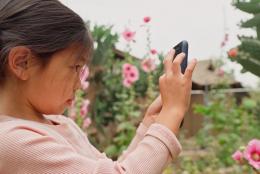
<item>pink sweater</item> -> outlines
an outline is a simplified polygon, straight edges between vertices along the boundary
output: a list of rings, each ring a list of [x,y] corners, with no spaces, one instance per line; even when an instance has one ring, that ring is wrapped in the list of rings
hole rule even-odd
[[[18,119],[6,116],[0,116],[0,174],[160,174],[166,166],[170,160],[177,157],[181,150],[181,146],[176,137],[169,129],[159,124],[152,124],[148,129],[141,123],[134,138],[128,148],[117,161],[113,161],[105,156],[105,154],[98,151],[95,147],[91,145],[87,137],[74,122],[70,119],[60,115],[50,115],[45,117],[54,122],[59,123],[56,125],[50,125],[26,120]]]

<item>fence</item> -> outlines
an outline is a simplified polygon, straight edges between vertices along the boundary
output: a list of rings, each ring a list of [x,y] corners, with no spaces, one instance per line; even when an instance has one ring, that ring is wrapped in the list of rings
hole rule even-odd
[[[186,115],[184,120],[183,131],[185,131],[186,136],[189,137],[195,135],[199,129],[203,126],[204,118],[204,117],[198,114],[194,113],[194,105],[199,104],[209,105],[209,89],[208,91],[206,87],[206,90],[192,90],[191,101],[190,107],[187,114]],[[230,89],[221,89],[217,90],[217,92],[222,93],[232,93],[237,99],[239,101],[244,97],[249,95],[250,92],[260,92],[260,89],[239,88],[238,88],[234,88]],[[211,92],[213,91],[215,90],[211,90]]]

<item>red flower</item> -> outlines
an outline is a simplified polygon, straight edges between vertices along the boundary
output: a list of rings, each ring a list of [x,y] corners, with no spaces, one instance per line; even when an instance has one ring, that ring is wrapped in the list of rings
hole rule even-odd
[[[238,51],[238,49],[237,48],[233,48],[228,52],[228,56],[232,58],[233,58],[237,57]]]
[[[149,23],[151,20],[152,19],[148,16],[147,16],[143,18],[144,23]]]

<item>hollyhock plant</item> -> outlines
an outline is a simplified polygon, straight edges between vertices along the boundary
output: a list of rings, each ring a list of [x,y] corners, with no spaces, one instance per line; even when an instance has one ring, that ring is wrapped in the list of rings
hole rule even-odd
[[[224,39],[224,40],[226,43],[229,39],[229,34],[226,33]]]
[[[89,83],[90,82],[86,81],[89,75],[89,68],[86,66],[85,65],[82,69],[82,71],[80,73],[80,78],[82,89],[85,90],[89,87]]]
[[[77,116],[76,110],[75,106],[70,106],[72,107],[68,110],[68,114],[69,118],[70,118],[75,121],[75,120]]]
[[[135,32],[130,30],[131,29],[126,28],[124,32],[122,34],[123,38],[128,42],[129,42],[133,41],[135,36]]]
[[[221,43],[221,48],[225,47],[229,39],[229,34],[226,33],[224,36],[224,39]]]
[[[84,119],[82,127],[84,128],[82,129],[85,129],[89,127],[91,125],[92,121],[89,117],[88,117]]]
[[[82,89],[85,90],[89,87],[89,82],[87,81],[83,81],[85,82],[81,82]]]
[[[221,43],[221,48],[225,47],[226,43],[224,41],[222,42]]]
[[[82,118],[85,118],[88,112],[88,107],[90,103],[91,102],[87,99],[85,99],[82,103],[80,110],[80,114]]]
[[[244,156],[248,161],[251,166],[258,170],[260,169],[260,140],[254,139],[250,141],[247,146],[244,152]]]
[[[125,76],[130,72],[131,72],[132,65],[128,63],[125,63],[123,66],[123,75]]]
[[[126,74],[125,78],[129,80],[130,82],[134,82],[138,80],[139,78],[139,72],[137,68],[138,67],[132,66],[131,71]]]
[[[232,156],[232,158],[236,161],[241,164],[243,160],[243,153],[239,150],[237,150]]]
[[[80,77],[81,81],[86,81],[89,75],[89,68],[86,66],[84,66],[81,71],[80,73]]]
[[[127,87],[127,88],[131,87],[132,83],[132,82],[127,79],[123,79],[123,86]]]
[[[151,17],[147,16],[143,18],[144,23],[149,23],[151,21]]]
[[[232,158],[240,164],[245,164],[245,162],[253,168],[256,172],[256,173],[260,173],[260,140],[258,139],[252,139],[245,148],[240,148],[244,150],[242,151],[236,151],[232,156]]]
[[[152,55],[156,55],[157,54],[157,50],[155,49],[151,49],[150,52]]]
[[[135,82],[139,79],[139,72],[136,66],[132,65],[128,63],[125,63],[123,66],[123,74],[122,72],[123,76],[123,84],[125,87],[129,87]]]
[[[147,58],[142,61],[141,66],[143,70],[143,71],[148,72],[150,72],[156,69],[156,67],[155,60],[151,58]]]

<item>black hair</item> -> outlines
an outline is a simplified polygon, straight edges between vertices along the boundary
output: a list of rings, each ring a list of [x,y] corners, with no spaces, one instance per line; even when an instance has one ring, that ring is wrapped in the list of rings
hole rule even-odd
[[[26,46],[36,55],[43,64],[46,63],[53,54],[64,49],[73,43],[80,43],[86,51],[90,54],[93,48],[93,42],[89,31],[85,23],[77,14],[57,0],[0,0],[0,83],[2,83],[5,77],[5,69],[7,62],[7,58],[10,51],[13,47],[20,46]]]

